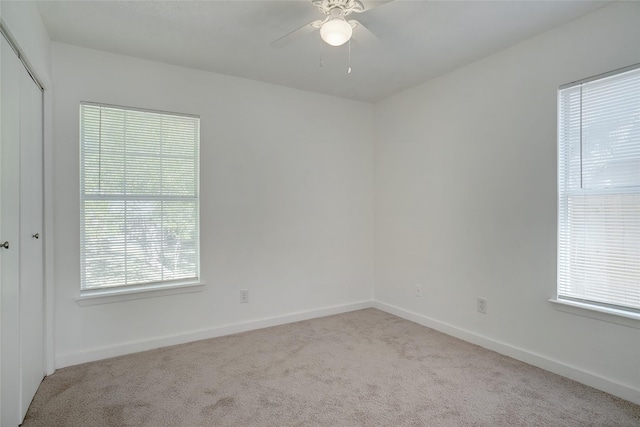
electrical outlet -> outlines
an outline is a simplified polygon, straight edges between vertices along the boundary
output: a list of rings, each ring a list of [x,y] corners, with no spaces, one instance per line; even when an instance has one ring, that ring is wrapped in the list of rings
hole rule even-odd
[[[487,314],[487,300],[486,298],[478,297],[477,300],[477,310],[478,312],[483,314]]]
[[[249,301],[249,291],[246,289],[242,289],[244,290],[240,290],[240,303],[248,303]]]
[[[415,296],[418,297],[422,297],[422,285],[416,285]]]

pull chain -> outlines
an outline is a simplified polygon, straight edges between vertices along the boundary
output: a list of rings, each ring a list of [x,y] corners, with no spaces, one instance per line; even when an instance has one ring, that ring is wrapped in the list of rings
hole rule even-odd
[[[323,61],[322,57],[323,45],[323,41],[321,37],[319,38],[320,42],[320,54],[319,67],[321,67],[322,68],[324,64]]]
[[[347,73],[350,74],[351,74],[352,70],[351,65],[351,39],[349,39],[348,44],[348,66]]]

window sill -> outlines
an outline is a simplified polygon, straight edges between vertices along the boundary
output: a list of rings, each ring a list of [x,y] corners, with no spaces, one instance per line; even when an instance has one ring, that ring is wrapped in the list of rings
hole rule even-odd
[[[135,287],[124,289],[113,289],[89,291],[81,292],[80,296],[75,298],[76,302],[81,306],[87,306],[103,304],[147,298],[165,296],[197,292],[201,292],[206,284],[198,282],[191,283],[176,283],[170,284]]]
[[[633,313],[620,310],[571,301],[555,299],[548,300],[554,304],[555,309],[563,312],[578,315],[625,326],[640,329],[640,314]]]

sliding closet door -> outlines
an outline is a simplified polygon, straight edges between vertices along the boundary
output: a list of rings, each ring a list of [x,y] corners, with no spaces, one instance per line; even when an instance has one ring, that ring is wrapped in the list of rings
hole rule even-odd
[[[43,217],[42,177],[43,163],[42,154],[43,122],[42,92],[23,67],[20,83],[20,239],[20,308],[21,364],[21,419],[23,418],[34,395],[44,376],[44,308],[42,227]]]
[[[0,35],[0,127],[1,131],[0,148],[0,244],[4,244],[0,251],[0,425],[10,427],[19,425],[44,375],[43,301],[42,170],[42,93],[4,37]]]

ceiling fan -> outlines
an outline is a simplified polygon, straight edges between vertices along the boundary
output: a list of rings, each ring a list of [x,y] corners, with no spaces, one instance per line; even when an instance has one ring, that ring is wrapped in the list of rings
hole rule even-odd
[[[351,20],[347,21],[346,17],[352,13],[362,13],[394,0],[365,1],[357,0],[311,0],[311,3],[317,7],[321,13],[325,15],[324,19],[315,20],[287,34],[271,43],[273,47],[282,47],[299,38],[320,29],[321,39],[326,43],[332,46],[340,46],[350,40],[355,29],[357,31],[356,36],[359,39],[378,39],[362,23],[357,20]]]

